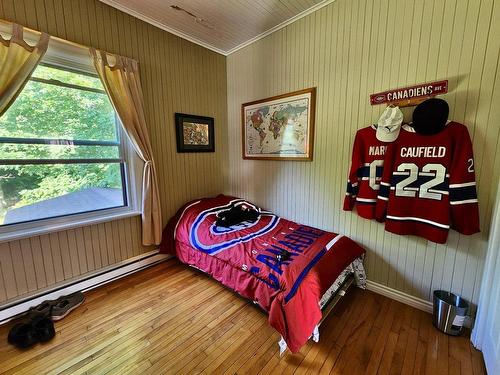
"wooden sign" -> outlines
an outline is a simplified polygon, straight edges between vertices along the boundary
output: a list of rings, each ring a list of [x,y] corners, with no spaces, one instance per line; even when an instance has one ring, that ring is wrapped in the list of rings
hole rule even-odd
[[[428,98],[438,95],[444,94],[448,92],[448,80],[442,80],[444,81],[431,82],[404,88],[395,89],[370,95],[370,99],[371,105],[377,105],[387,103],[400,106],[401,107],[416,105]]]

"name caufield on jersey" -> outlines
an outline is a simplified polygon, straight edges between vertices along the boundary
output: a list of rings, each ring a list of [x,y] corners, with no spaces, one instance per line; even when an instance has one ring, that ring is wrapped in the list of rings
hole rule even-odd
[[[401,157],[408,157],[413,158],[417,157],[418,158],[423,157],[436,158],[436,157],[443,158],[446,154],[446,147],[440,146],[441,147],[429,146],[422,146],[420,147],[401,147],[400,154]]]

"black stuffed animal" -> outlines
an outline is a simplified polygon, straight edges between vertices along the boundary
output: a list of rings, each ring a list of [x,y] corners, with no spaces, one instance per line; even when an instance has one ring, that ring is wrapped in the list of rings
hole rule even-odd
[[[256,221],[260,215],[258,211],[245,205],[236,205],[238,206],[233,206],[228,210],[219,213],[217,216],[216,226],[229,227],[239,224],[243,222],[250,222],[252,223]]]

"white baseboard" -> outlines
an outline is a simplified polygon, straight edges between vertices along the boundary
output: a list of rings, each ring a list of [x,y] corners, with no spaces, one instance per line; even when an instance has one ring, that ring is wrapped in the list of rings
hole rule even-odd
[[[0,324],[5,323],[20,314],[28,310],[30,307],[35,306],[46,300],[54,300],[61,296],[67,295],[79,291],[87,291],[141,270],[163,261],[171,257],[171,256],[163,254],[159,254],[157,249],[153,251],[131,258],[113,265],[90,275],[84,276],[78,279],[69,281],[54,288],[42,291],[28,297],[14,301],[10,303],[0,307]]]
[[[433,306],[432,302],[415,297],[405,293],[386,286],[369,280],[367,280],[367,289],[374,292],[408,305],[431,314],[433,310]]]

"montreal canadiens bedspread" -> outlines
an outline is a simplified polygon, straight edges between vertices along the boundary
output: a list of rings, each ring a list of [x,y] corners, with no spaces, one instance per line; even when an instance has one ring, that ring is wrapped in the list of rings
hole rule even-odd
[[[269,315],[269,322],[282,336],[291,351],[296,352],[305,344],[321,319],[320,299],[344,270],[357,258],[364,254],[364,249],[347,237],[296,223],[277,216],[242,199],[221,195],[214,198],[207,198],[191,202],[182,207],[170,221],[164,231],[160,252],[174,254],[182,262],[202,270],[241,295],[259,304]],[[239,204],[244,204],[257,210],[260,214],[255,222],[246,222],[228,227],[220,227],[215,224],[218,214]],[[288,253],[289,258],[279,260],[279,254]]]

